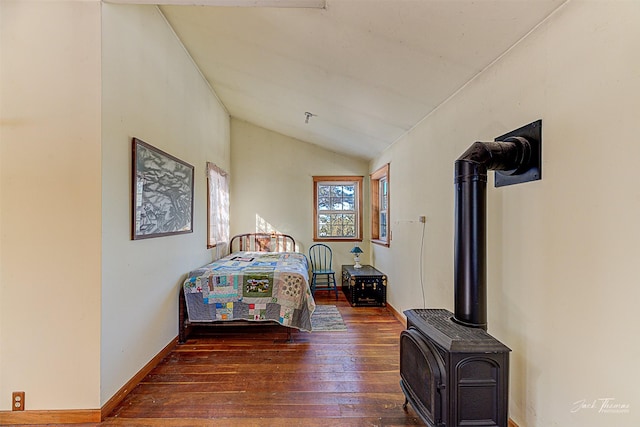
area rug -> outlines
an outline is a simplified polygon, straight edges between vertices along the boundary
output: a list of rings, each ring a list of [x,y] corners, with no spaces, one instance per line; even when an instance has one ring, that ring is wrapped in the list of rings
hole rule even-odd
[[[315,310],[311,318],[312,328],[312,332],[332,331],[346,331],[347,328],[336,306],[332,305],[317,305]]]

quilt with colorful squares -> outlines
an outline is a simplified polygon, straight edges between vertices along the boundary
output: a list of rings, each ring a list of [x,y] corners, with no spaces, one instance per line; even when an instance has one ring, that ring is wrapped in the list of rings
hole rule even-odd
[[[306,331],[311,331],[311,316],[316,306],[310,290],[307,258],[303,254],[295,252],[235,252],[221,259],[190,272],[183,286],[188,315],[190,322],[207,322],[236,320],[263,321],[276,321],[282,325]]]

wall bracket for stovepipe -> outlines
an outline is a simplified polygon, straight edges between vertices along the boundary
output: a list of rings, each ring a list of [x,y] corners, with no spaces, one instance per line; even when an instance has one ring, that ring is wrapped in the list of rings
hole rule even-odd
[[[507,170],[496,170],[494,177],[494,186],[498,187],[528,182],[542,179],[542,120],[538,120],[534,122],[496,138],[494,141],[508,141],[516,139],[522,139],[526,140],[528,147],[528,159],[526,163],[518,168]]]

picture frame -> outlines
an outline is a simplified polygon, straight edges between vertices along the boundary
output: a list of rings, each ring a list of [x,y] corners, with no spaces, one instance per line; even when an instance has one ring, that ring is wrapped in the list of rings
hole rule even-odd
[[[151,238],[189,233],[193,233],[194,187],[194,166],[183,161],[139,139],[134,137],[132,143],[132,240]]]

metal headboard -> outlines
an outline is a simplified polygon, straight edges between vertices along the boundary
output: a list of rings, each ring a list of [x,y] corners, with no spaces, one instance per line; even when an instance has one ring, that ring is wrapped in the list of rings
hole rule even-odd
[[[241,251],[272,252],[291,252],[295,251],[296,243],[293,237],[285,234],[275,233],[246,233],[233,236],[229,244],[230,253]]]

